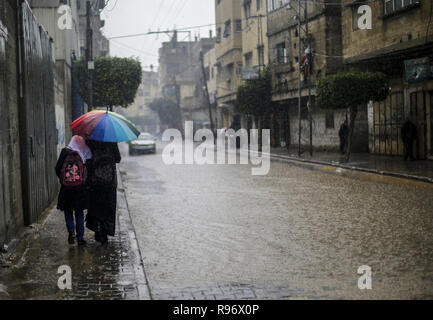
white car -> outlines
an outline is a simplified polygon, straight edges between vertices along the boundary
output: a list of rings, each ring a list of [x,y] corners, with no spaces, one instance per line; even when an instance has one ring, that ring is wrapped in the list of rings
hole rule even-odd
[[[137,139],[129,142],[129,155],[133,155],[135,153],[141,152],[145,152],[156,153],[156,138],[150,134],[148,133],[141,133]]]

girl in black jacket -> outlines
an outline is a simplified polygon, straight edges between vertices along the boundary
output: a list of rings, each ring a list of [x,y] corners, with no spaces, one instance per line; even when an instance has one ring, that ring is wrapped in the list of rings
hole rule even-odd
[[[88,192],[86,184],[84,182],[82,185],[72,188],[62,185],[58,197],[57,209],[64,211],[67,229],[69,233],[68,241],[71,245],[75,243],[75,230],[78,245],[83,245],[87,242],[83,239],[84,235],[84,212],[88,207]],[[84,165],[87,167],[87,160],[91,159],[92,155],[83,138],[79,136],[73,136],[68,146],[62,149],[55,168],[56,174],[61,181],[62,177],[62,168],[65,161],[68,156],[75,152],[79,155]],[[74,222],[74,210],[75,212],[75,225]]]

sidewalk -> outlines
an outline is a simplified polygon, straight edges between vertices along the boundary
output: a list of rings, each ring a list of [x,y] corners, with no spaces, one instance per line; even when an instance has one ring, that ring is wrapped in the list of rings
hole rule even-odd
[[[355,153],[350,156],[349,162],[345,161],[344,156],[337,152],[327,152],[313,151],[313,157],[310,156],[309,150],[302,148],[303,152],[300,157],[297,155],[298,150],[294,148],[271,148],[270,152],[272,157],[331,166],[347,169],[367,172],[422,181],[426,182],[433,183],[433,160],[424,160],[406,161],[401,157],[395,157],[369,154],[367,153]]]
[[[134,229],[131,222],[120,176],[119,177],[116,237],[109,237],[109,245],[102,246],[93,240],[93,232],[87,229],[85,234],[86,246],[68,245],[67,240],[67,235],[63,213],[54,208],[49,209],[39,223],[35,224],[27,231],[28,236],[20,240],[16,248],[11,252],[0,254],[0,299],[118,299],[149,299],[149,293]],[[72,270],[72,290],[60,290],[57,285],[58,280],[61,275],[56,272],[61,265],[69,265]],[[11,256],[14,261],[10,261]]]

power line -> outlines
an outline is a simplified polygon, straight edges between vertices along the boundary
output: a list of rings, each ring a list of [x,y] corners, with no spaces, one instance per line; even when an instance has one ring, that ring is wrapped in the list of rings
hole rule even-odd
[[[171,10],[175,8],[175,5],[172,5],[167,13],[167,14],[159,25],[160,28],[165,22],[170,15],[171,11]],[[177,10],[174,10],[175,14],[177,13],[175,12],[181,12],[178,10],[182,7],[181,11],[182,10],[188,0],[184,0],[184,2],[180,4],[180,5]],[[154,43],[151,48],[153,50],[155,46],[155,43]],[[180,3],[179,1],[178,3]]]
[[[162,0],[160,3],[160,5],[157,11],[157,13],[154,18],[151,24],[149,29],[151,30],[153,27],[158,18],[161,11],[166,0]],[[147,42],[147,38],[145,38],[142,44],[141,49],[142,50]]]
[[[116,45],[122,46],[131,50],[133,50],[140,53],[151,56],[157,57],[159,56],[150,52],[143,51],[129,46],[122,43],[116,40],[113,40],[113,43]]]

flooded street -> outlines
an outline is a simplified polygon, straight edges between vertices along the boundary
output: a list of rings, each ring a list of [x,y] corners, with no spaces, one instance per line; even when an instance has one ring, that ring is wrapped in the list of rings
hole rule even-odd
[[[229,298],[287,299],[294,298],[325,299],[396,299],[433,298],[433,188],[427,184],[411,185],[391,180],[379,182],[364,178],[360,179],[301,168],[287,162],[272,161],[268,176],[251,176],[251,165],[165,165],[162,160],[160,143],[156,154],[128,156],[127,145],[121,145],[122,159],[120,167],[129,208],[135,228],[153,299]],[[368,265],[372,271],[372,290],[358,289],[358,267]]]

